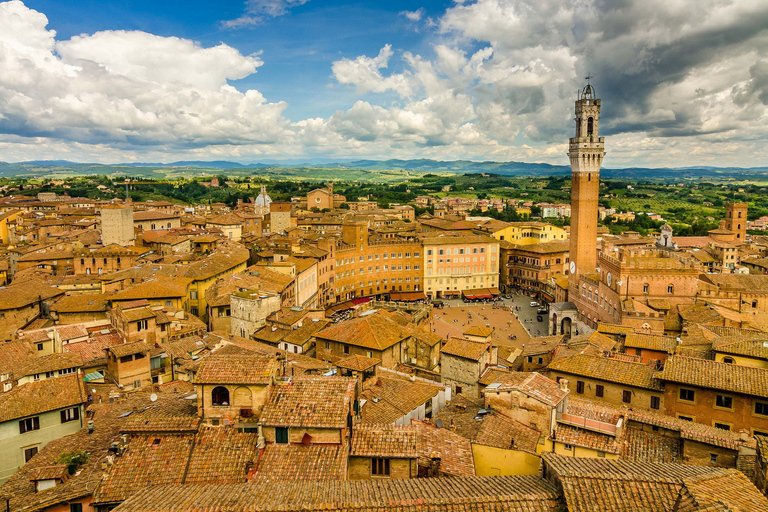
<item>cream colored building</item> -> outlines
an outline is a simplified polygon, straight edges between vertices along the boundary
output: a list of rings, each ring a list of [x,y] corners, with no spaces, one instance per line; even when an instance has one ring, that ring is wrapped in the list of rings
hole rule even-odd
[[[483,235],[459,235],[450,232],[438,234],[427,234],[422,237],[423,250],[424,290],[427,295],[435,298],[460,295],[462,291],[486,288],[497,288],[499,284],[499,241],[494,238]]]

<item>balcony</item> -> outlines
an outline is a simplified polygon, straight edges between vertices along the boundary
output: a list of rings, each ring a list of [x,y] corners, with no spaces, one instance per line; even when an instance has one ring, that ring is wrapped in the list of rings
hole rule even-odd
[[[578,427],[598,432],[616,436],[620,422],[616,424],[600,421],[572,414],[557,412],[556,416],[557,422]]]

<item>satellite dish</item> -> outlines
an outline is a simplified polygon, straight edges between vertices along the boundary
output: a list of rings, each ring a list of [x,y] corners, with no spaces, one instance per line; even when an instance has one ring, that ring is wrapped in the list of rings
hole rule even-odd
[[[436,427],[439,428],[443,428],[443,424],[442,419],[438,418],[437,418],[435,422]]]
[[[150,396],[150,401],[153,402],[157,401],[158,396],[154,393],[153,392]]]

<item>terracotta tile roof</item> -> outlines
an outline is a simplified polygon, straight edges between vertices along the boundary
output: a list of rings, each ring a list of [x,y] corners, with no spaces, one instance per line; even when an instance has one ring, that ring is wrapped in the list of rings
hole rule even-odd
[[[539,431],[494,411],[482,416],[480,428],[474,440],[475,443],[505,449],[521,450],[530,453],[536,453],[537,448],[541,434]]]
[[[269,382],[277,370],[277,363],[275,358],[257,354],[241,355],[223,355],[215,353],[203,359],[194,379],[195,384],[265,384]]]
[[[626,336],[625,343],[625,347],[638,348],[656,351],[666,352],[670,354],[674,354],[678,344],[676,337],[649,334],[631,333]]]
[[[197,413],[197,401],[184,398],[163,400],[150,404],[141,409],[135,410],[130,416],[126,417],[121,428],[121,432],[134,433],[165,432],[197,432],[200,423],[200,419]]]
[[[347,479],[347,446],[342,444],[334,445],[304,444],[268,444],[258,460],[255,475],[251,481],[253,485],[260,486],[268,482],[300,481],[304,482],[327,481],[338,481]]]
[[[658,375],[658,379],[666,381],[760,397],[768,397],[768,369],[750,367],[682,356],[672,356],[667,359],[664,368]]]
[[[120,291],[111,296],[111,302],[130,301],[142,299],[175,298],[186,297],[188,287],[192,279],[182,278],[157,276],[149,280],[142,282]]]
[[[553,438],[558,442],[619,455],[622,451],[622,446],[614,436],[572,426],[565,424],[558,424],[555,431]]]
[[[115,332],[110,332],[107,334],[101,334],[97,332],[92,335],[88,340],[68,344],[63,346],[64,352],[79,353],[83,361],[83,366],[93,365],[97,362],[103,359],[106,365],[106,358],[104,349],[124,343],[119,334]]]
[[[610,334],[614,335],[623,334],[625,335],[634,332],[632,327],[614,324],[599,322],[598,325],[597,331],[606,334]]]
[[[550,352],[557,346],[564,342],[565,335],[554,335],[552,336],[544,336],[531,338],[528,343],[526,343],[522,351],[521,355],[525,356],[541,354]]]
[[[64,295],[65,291],[52,287],[45,283],[35,279],[25,280],[22,282],[14,283],[4,287],[0,287],[0,310],[6,310],[22,308],[36,302],[41,299],[46,300],[59,296]]]
[[[399,419],[438,395],[443,386],[436,383],[434,385],[419,381],[410,382],[410,380],[378,376],[375,376],[365,381],[361,398],[367,400],[361,409],[363,423],[384,424],[393,423]]]
[[[122,313],[125,318],[128,322],[135,322],[141,320],[153,318],[155,317],[153,310],[148,307],[143,307],[141,308],[133,308]]]
[[[512,373],[509,369],[491,366],[485,369],[478,380],[478,383],[484,386],[488,385],[495,382],[500,382],[505,379],[510,378],[508,374]]]
[[[258,456],[258,435],[254,433],[239,433],[236,428],[220,427],[203,427],[195,438],[194,446],[189,460],[187,473],[184,480],[184,484],[203,484],[210,483],[220,484],[237,483],[246,481],[247,472],[254,464]]]
[[[440,474],[453,477],[470,477],[475,476],[475,467],[470,440],[465,438],[458,434],[444,428],[439,428],[427,422],[412,419],[412,424],[417,433],[417,448],[421,464],[427,464],[435,457],[440,457]]]
[[[33,470],[30,476],[31,481],[63,479],[68,478],[69,474],[69,466],[65,464],[54,464],[56,465],[42,466],[38,467]]]
[[[150,405],[149,392],[138,392],[125,395],[113,403],[94,403],[88,407],[93,412],[94,432],[89,434],[87,426],[68,436],[50,441],[42,450],[10,478],[0,489],[0,496],[7,496],[11,497],[10,508],[16,512],[37,512],[57,504],[65,504],[70,500],[90,496],[101,481],[103,473],[101,466],[112,442],[120,441],[119,429],[125,418],[119,418],[120,414]],[[31,478],[38,468],[56,464],[61,453],[76,450],[86,450],[90,455],[88,462],[65,482],[52,488],[37,492]],[[172,386],[160,386],[154,389],[161,401],[169,398],[175,400],[178,395],[172,389],[184,387],[175,382]]]
[[[414,459],[418,457],[418,452],[416,448],[417,437],[415,428],[410,425],[401,425],[370,424],[355,426],[352,432],[352,442],[349,457],[384,457],[396,459]]]
[[[564,397],[569,394],[568,390],[561,389],[558,383],[537,372],[512,372],[506,375],[495,389],[501,391],[515,390],[521,392],[546,404],[554,407],[562,401]]]
[[[753,358],[762,359],[768,359],[768,335],[763,333],[760,337],[738,336],[728,336],[713,340],[712,347],[715,352],[719,353],[737,355]]]
[[[27,362],[14,371],[14,378],[18,379],[24,376],[28,376],[48,372],[64,369],[75,368],[79,368],[83,365],[82,355],[75,353],[56,353],[36,358]]]
[[[87,312],[99,312],[106,311],[110,296],[107,294],[74,294],[62,297],[50,306],[51,311],[62,313]]]
[[[225,506],[229,509],[247,512],[325,511],[330,512],[354,511],[365,512],[404,511],[415,512],[443,512],[479,510],[502,510],[518,512],[553,512],[560,509],[559,494],[555,487],[538,476],[503,476],[495,477],[440,478],[309,482],[286,480],[262,485],[242,484],[207,486],[157,486],[143,490],[121,505],[118,512],[191,512],[201,510],[214,510]]]
[[[123,501],[145,487],[168,484],[179,485],[183,483],[184,474],[193,444],[194,435],[190,434],[154,434],[132,435],[126,451],[122,456],[118,457],[93,496],[94,503],[111,503]]]
[[[626,417],[630,420],[661,427],[665,429],[679,432],[681,438],[734,450],[738,450],[740,446],[755,448],[755,439],[742,440],[740,433],[721,429],[700,423],[683,420],[673,416],[664,415],[650,410],[631,408],[626,411]]]
[[[0,375],[10,373],[15,369],[24,365],[29,361],[33,359],[35,355],[29,343],[24,340],[15,340],[2,343],[2,357],[0,357]]]
[[[662,389],[661,382],[654,377],[656,370],[652,366],[636,363],[623,361],[585,354],[575,354],[550,363],[548,370],[602,380],[631,386],[644,388],[658,391]]]
[[[698,511],[768,511],[768,500],[742,472],[734,469],[725,469],[720,473],[709,475],[702,475],[690,477],[683,479],[684,489],[681,493],[681,498],[690,497],[695,508],[686,509],[681,507],[679,512]]]
[[[124,344],[110,346],[107,350],[119,358],[122,357],[142,353],[148,353],[151,349],[149,345],[141,340],[136,342],[128,343],[122,343]]]
[[[332,364],[301,354],[291,352],[249,339],[218,331],[214,331],[207,334],[202,338],[207,342],[223,346],[215,352],[219,354],[259,354],[266,357],[271,357],[278,355],[285,357],[286,363],[285,375],[322,374],[334,368]]]
[[[673,510],[679,493],[684,484],[684,479],[704,475],[726,475],[731,470],[676,464],[654,463],[612,460],[597,458],[580,458],[561,456],[543,452],[542,457],[546,467],[560,481],[569,510],[576,510],[585,512],[622,511],[633,511],[638,510],[658,512],[666,512]]]
[[[481,326],[473,326],[462,333],[466,336],[488,337],[492,335],[494,331],[494,328],[485,327]]]
[[[69,407],[73,407],[82,404],[86,401],[86,394],[78,374],[64,376],[31,382],[14,388],[0,395],[0,423]]]
[[[441,349],[441,354],[454,356],[474,361],[478,361],[486,351],[490,350],[490,343],[487,342],[475,341],[463,338],[450,338]]]
[[[386,312],[379,310],[373,313],[341,322],[320,331],[315,335],[319,339],[326,339],[361,347],[378,350],[384,350],[408,338],[411,334],[397,322]]]
[[[289,384],[273,386],[270,396],[263,409],[260,422],[267,426],[334,428],[345,428],[355,397],[355,380],[339,377],[317,377],[303,376],[293,378]]]

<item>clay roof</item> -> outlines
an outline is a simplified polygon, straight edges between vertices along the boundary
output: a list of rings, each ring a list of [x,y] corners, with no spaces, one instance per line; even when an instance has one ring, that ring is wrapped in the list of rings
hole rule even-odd
[[[626,335],[625,344],[626,347],[634,348],[638,348],[656,351],[666,352],[670,354],[674,354],[678,344],[675,337],[649,334],[631,333]]]
[[[44,379],[17,386],[7,392],[0,394],[0,423],[82,404],[86,401],[86,394],[78,373],[59,377]]]
[[[149,299],[175,297],[175,298],[186,297],[187,293],[187,289],[192,280],[187,278],[173,278],[157,276],[149,280],[141,282],[118,292],[111,296],[111,301],[115,302],[124,301],[131,301],[143,299]]]
[[[188,469],[184,480],[184,484],[195,484],[216,483],[220,484],[243,482],[248,469],[258,457],[258,435],[254,433],[240,433],[236,428],[218,427],[203,427],[195,438],[194,448],[189,458]]]
[[[132,433],[171,432],[183,433],[197,431],[200,423],[200,419],[197,413],[197,401],[185,399],[175,399],[173,400],[161,400],[150,404],[126,417],[120,431]]]
[[[450,338],[441,349],[441,354],[454,356],[474,361],[478,361],[486,351],[490,350],[491,343],[471,340],[463,338]]]
[[[472,326],[462,333],[466,336],[488,337],[492,335],[494,331],[494,328],[487,327],[481,326]]]
[[[417,432],[415,428],[409,425],[383,424],[365,424],[354,427],[352,438],[350,454],[351,457],[377,457],[414,459],[418,457],[417,446]]]
[[[260,485],[244,484],[197,486],[157,486],[145,489],[124,502],[119,512],[189,512],[226,507],[244,512],[283,512],[290,510],[339,512],[353,510],[361,512],[407,511],[412,512],[448,512],[458,510],[489,510],[493,509],[524,512],[553,512],[559,509],[558,492],[549,482],[537,476],[485,477],[363,480],[335,482],[331,481],[314,482],[288,480]]]
[[[559,423],[553,436],[555,440],[562,443],[614,454],[620,454],[622,450],[622,445],[614,436],[576,427],[570,425]]]
[[[554,361],[548,366],[548,370],[607,381],[626,385],[654,390],[662,390],[661,382],[654,378],[655,368],[651,366],[638,363],[624,361],[586,354],[576,354]]]
[[[102,312],[107,310],[107,305],[109,301],[109,295],[105,294],[74,294],[61,297],[55,303],[51,305],[50,309],[59,313],[82,312]]]
[[[546,404],[554,407],[561,402],[564,397],[569,394],[568,390],[561,389],[558,383],[537,372],[512,372],[504,378],[496,389],[502,391],[514,390],[519,391]]]
[[[268,356],[256,354],[242,355],[224,355],[215,353],[201,360],[199,369],[194,378],[195,384],[265,384],[269,383],[277,368],[277,363],[273,356]]]
[[[580,458],[561,456],[543,452],[542,457],[549,473],[561,483],[568,509],[587,512],[611,510],[637,510],[665,512],[671,510],[677,510],[675,506],[687,484],[710,479],[724,479],[719,482],[723,487],[724,493],[710,487],[709,500],[734,499],[731,492],[734,487],[741,489],[742,499],[753,504],[747,508],[689,508],[685,510],[757,510],[768,509],[768,502],[753,486],[745,485],[743,475],[736,470],[665,463],[634,462],[593,458]]]
[[[56,465],[42,466],[38,467],[33,470],[30,476],[30,481],[51,480],[62,480],[69,477],[69,466],[65,464],[54,464]]]
[[[64,295],[64,291],[50,286],[47,284],[35,279],[29,279],[0,288],[0,310],[18,309],[29,305],[41,299],[46,300],[57,296]]]
[[[142,341],[136,341],[138,342],[125,343],[108,347],[108,350],[118,358],[130,355],[149,352],[151,349],[149,345]]]
[[[355,398],[355,380],[339,377],[318,377],[302,376],[293,378],[289,384],[273,386],[270,396],[263,409],[260,422],[267,426],[333,428],[345,428],[352,407],[352,403]]]
[[[439,428],[425,421],[412,420],[412,425],[417,431],[417,446],[420,462],[427,465],[434,457],[440,457],[440,474],[455,477],[470,477],[475,476],[475,467],[470,440],[445,428]]]
[[[659,380],[718,390],[767,398],[768,394],[768,369],[758,368],[719,362],[683,356],[670,356],[666,361],[664,368],[658,375]]]
[[[399,419],[438,395],[443,386],[439,384],[430,384],[420,381],[412,382],[408,379],[374,376],[365,382],[361,398],[367,400],[362,407],[362,423],[369,423],[384,424],[393,423]]]
[[[76,368],[81,367],[83,363],[82,356],[76,353],[54,353],[44,356],[38,357],[28,361],[24,364],[14,371],[14,378],[18,379],[24,376],[39,374],[63,369]]]
[[[194,434],[161,434],[153,433],[132,435],[128,447],[123,455],[119,457],[93,495],[94,503],[111,503],[123,501],[146,486],[169,484],[178,485],[182,483],[187,462],[193,445]]]
[[[679,432],[681,438],[734,450],[738,450],[740,446],[755,447],[755,439],[742,440],[740,432],[729,431],[700,423],[683,420],[673,416],[664,415],[651,410],[628,408],[626,414],[628,419],[652,425]]]
[[[347,446],[342,444],[331,445],[311,444],[307,445],[299,444],[268,444],[259,458],[255,475],[252,481],[252,485],[261,485],[268,482],[300,481],[305,482],[347,480]]]
[[[381,309],[371,314],[344,321],[317,332],[316,337],[320,339],[327,339],[356,346],[378,350],[383,350],[392,346],[409,337],[410,333],[405,329],[388,314]]]

